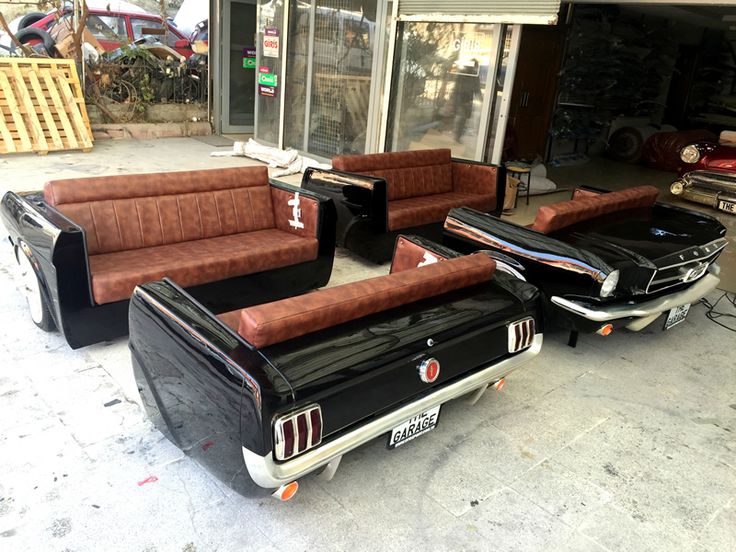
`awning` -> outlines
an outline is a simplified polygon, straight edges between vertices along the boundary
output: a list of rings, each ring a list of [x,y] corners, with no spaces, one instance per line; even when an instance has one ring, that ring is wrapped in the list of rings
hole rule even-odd
[[[523,24],[536,24],[553,25],[557,23],[560,6],[560,0],[443,0],[399,0],[398,9],[399,20],[410,21],[424,21],[437,20],[451,22],[477,22]]]

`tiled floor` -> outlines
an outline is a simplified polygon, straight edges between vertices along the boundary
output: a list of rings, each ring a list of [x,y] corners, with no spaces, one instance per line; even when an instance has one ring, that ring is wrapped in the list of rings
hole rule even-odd
[[[437,430],[399,449],[389,452],[381,438],[346,456],[332,482],[308,476],[294,500],[284,505],[273,500],[250,501],[229,492],[152,428],[139,405],[124,338],[71,352],[58,334],[45,334],[34,327],[15,288],[14,263],[8,247],[0,249],[0,487],[0,551],[66,551],[132,550],[136,551],[283,550],[401,550],[736,551],[736,370],[733,360],[734,335],[706,319],[703,305],[695,305],[685,323],[665,334],[658,323],[639,333],[617,332],[606,338],[584,335],[576,349],[567,348],[562,332],[547,332],[541,356],[512,375],[501,393],[488,393],[473,407],[460,400],[445,405]],[[12,157],[0,160],[7,187],[28,187],[41,181],[37,174],[85,174],[119,168],[132,172],[193,166],[222,166],[239,161],[207,158],[211,147],[186,140],[144,145],[147,158],[155,155],[155,167],[135,152],[136,144],[100,146],[93,154],[32,158],[33,175]],[[386,272],[386,268],[367,264],[339,250],[332,284]],[[180,152],[179,158],[160,159],[159,152]]]

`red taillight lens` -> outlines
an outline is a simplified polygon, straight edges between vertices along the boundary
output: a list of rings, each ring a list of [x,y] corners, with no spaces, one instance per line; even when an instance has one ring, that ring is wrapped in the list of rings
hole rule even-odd
[[[535,323],[533,318],[528,318],[511,323],[508,329],[508,351],[511,353],[515,353],[531,346],[535,335]]]
[[[322,417],[319,405],[312,405],[306,408],[290,413],[277,419],[274,425],[274,454],[277,460],[286,460],[311,448],[320,444],[322,437]]]

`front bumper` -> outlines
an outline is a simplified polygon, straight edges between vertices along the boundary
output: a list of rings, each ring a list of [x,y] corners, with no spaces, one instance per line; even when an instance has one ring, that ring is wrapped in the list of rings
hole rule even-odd
[[[642,329],[652,322],[662,313],[679,306],[695,302],[717,287],[720,280],[717,276],[717,268],[711,264],[712,271],[699,279],[696,283],[684,290],[666,295],[649,301],[634,304],[630,303],[614,304],[602,306],[567,299],[557,296],[551,298],[552,303],[565,310],[594,322],[606,322],[623,319],[636,319],[627,324],[627,328],[636,331]]]
[[[475,373],[404,406],[371,421],[341,436],[286,462],[276,463],[271,452],[263,457],[243,447],[243,456],[249,475],[256,484],[265,488],[277,488],[296,480],[324,466],[348,452],[388,432],[401,423],[431,408],[479,389],[502,378],[537,355],[541,348],[544,335],[540,333],[535,335],[532,345],[524,351],[516,355]]]
[[[670,189],[671,193],[685,200],[709,206],[716,209],[725,210],[721,208],[721,201],[736,203],[736,174],[713,171],[693,171],[684,175],[674,182]]]

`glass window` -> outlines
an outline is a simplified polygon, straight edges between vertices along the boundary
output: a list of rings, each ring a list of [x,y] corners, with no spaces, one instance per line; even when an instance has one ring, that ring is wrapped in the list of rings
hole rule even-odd
[[[134,40],[136,40],[144,36],[149,36],[160,37],[164,34],[163,30],[164,28],[162,22],[148,19],[132,18],[130,19]],[[146,32],[144,35],[144,30],[148,29],[153,29],[158,30],[158,33],[154,33]]]
[[[125,24],[125,20],[123,17],[111,16],[89,15],[87,22],[87,27],[95,38],[99,40],[115,41],[117,42],[122,41],[127,42],[128,40]]]
[[[347,153],[363,153],[365,149],[368,109],[370,95],[375,33],[377,0],[368,0],[357,3],[351,0],[316,0],[310,3],[300,1],[292,5],[290,16],[289,51],[287,62],[287,112],[285,116],[285,144],[326,158]]]
[[[450,148],[454,157],[473,159],[477,157],[476,149],[482,133],[480,128],[481,114],[488,72],[493,69],[494,26],[489,24],[426,22],[406,22],[401,25],[396,48],[396,63],[392,89],[393,100],[389,115],[387,149],[393,151],[439,148]]]
[[[181,38],[169,29],[164,30],[164,26],[162,22],[156,20],[136,18],[131,17],[130,19],[134,40],[137,40],[142,37],[151,37],[159,41],[164,43],[171,48],[175,48],[176,42]],[[147,29],[157,30],[157,32],[152,33]]]

